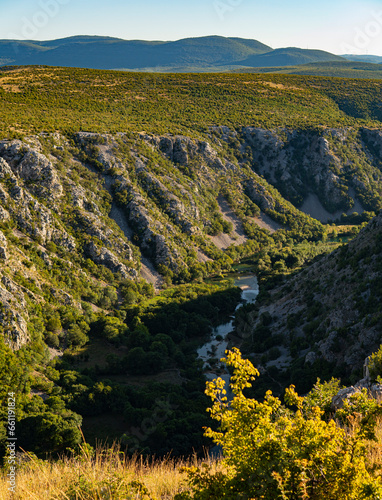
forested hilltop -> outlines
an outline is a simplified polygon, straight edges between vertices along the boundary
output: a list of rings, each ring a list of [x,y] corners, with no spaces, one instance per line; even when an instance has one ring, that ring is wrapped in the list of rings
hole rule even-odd
[[[0,212],[1,304],[0,323],[2,331],[0,377],[4,402],[9,392],[16,392],[18,445],[42,457],[76,447],[81,440],[80,426],[88,443],[116,439],[127,452],[186,455],[211,444],[201,429],[208,424],[204,373],[195,351],[206,341],[213,327],[227,319],[240,301],[240,290],[232,285],[234,274],[247,269],[258,276],[262,287],[280,283],[285,277],[336,249],[347,267],[356,246],[342,246],[381,210],[382,112],[379,81],[250,74],[158,75],[44,67],[8,68],[0,70]],[[348,383],[351,371],[312,359],[307,366],[301,358],[321,339],[322,325],[314,322],[318,309],[309,310],[301,332],[287,340],[272,333],[273,313],[260,313],[261,324],[252,329],[255,316],[252,306],[243,306],[237,321],[237,339],[264,371],[262,381],[281,395],[285,386],[305,379],[313,385],[316,377],[342,376]],[[359,338],[338,332],[337,353],[344,358],[343,348],[357,350]],[[6,404],[2,405],[2,447],[6,446]],[[379,343],[377,336],[360,350],[362,356]],[[354,377],[359,375],[363,360],[354,358]],[[241,331],[251,331],[252,345]],[[372,317],[373,326],[378,329],[379,316]],[[363,228],[357,242],[367,233]]]

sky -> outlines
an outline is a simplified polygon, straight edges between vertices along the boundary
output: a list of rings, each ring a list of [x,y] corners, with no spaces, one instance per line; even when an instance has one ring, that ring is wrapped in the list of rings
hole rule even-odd
[[[48,40],[76,35],[104,35],[126,39],[163,40],[176,40],[182,38],[215,35],[255,39],[274,48],[285,47],[295,47],[326,50],[336,54],[352,53],[382,55],[382,0],[322,0],[316,2],[293,0],[199,0],[21,0],[0,0],[0,39],[15,39]]]

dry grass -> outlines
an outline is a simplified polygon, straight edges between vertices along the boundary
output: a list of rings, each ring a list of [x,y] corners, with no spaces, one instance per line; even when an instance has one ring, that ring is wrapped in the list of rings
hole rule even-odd
[[[7,472],[3,472],[0,478],[0,500],[126,500],[141,499],[170,500],[178,493],[187,490],[186,474],[181,468],[200,465],[200,461],[196,458],[185,460],[168,458],[159,460],[136,457],[127,459],[115,448],[110,450],[98,450],[93,458],[85,452],[80,457],[72,458],[64,458],[58,461],[45,461],[34,458],[23,464],[18,466],[16,480],[17,484],[15,493],[11,494],[8,490]],[[137,481],[147,488],[146,494],[138,487],[130,486],[133,481]],[[203,460],[209,462],[213,469],[221,467],[218,461]]]
[[[375,440],[368,442],[367,447],[368,451],[367,462],[371,468],[377,469],[381,471],[382,465],[382,417],[377,418],[377,423],[375,433]]]

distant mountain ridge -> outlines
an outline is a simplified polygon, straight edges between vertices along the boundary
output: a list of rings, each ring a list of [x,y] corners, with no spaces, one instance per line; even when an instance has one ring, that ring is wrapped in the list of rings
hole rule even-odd
[[[330,77],[373,79],[382,79],[382,64],[353,61],[342,61],[320,62],[282,66],[249,67],[231,70],[231,72],[238,73],[276,73],[294,75],[312,75]]]
[[[269,52],[257,55],[251,56],[242,63],[247,66],[259,67],[280,66],[289,66],[319,62],[324,62],[345,61],[342,57],[320,50],[303,49],[292,47],[287,48],[282,48],[273,50]]]
[[[319,62],[345,61],[345,58],[324,51],[293,48],[274,49],[256,40],[233,37],[209,36],[169,41],[124,40],[117,38],[97,36],[75,36],[67,38],[47,41],[0,40],[0,66],[9,65],[39,65],[92,68],[97,69],[120,69],[162,71],[178,70],[183,71],[207,68],[216,71],[232,68],[286,66]]]
[[[345,54],[347,55],[342,55],[342,57],[350,61],[360,62],[373,63],[378,64],[382,64],[382,56],[371,55],[365,54],[367,55],[359,55]]]

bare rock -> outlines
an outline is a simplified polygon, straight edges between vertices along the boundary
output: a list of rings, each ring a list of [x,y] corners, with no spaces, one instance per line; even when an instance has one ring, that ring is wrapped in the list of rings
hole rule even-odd
[[[3,158],[3,162],[0,166],[1,175],[9,174],[6,164],[10,167],[12,174],[26,182],[29,190],[39,196],[48,195],[54,198],[62,197],[63,189],[52,163],[45,156],[29,145],[20,141],[15,140],[13,141],[4,141],[0,142],[0,154]]]
[[[382,400],[382,384],[376,383],[370,386],[368,379],[361,379],[355,386],[347,387],[341,390],[332,398],[332,402],[331,406],[333,411],[340,409],[344,406],[345,401],[349,401],[352,396],[363,391],[363,390],[367,390],[368,397],[375,399],[380,403]]]
[[[331,406],[333,411],[343,408],[344,404],[345,401],[349,400],[349,398],[353,395],[357,393],[360,393],[362,389],[361,387],[357,387],[351,386],[340,390],[332,399],[332,403]]]
[[[0,325],[2,329],[5,341],[13,350],[17,350],[28,342],[29,338],[26,321],[24,317],[26,311],[14,295],[4,288],[0,286]]]
[[[137,271],[134,269],[129,269],[122,263],[118,259],[114,253],[104,247],[99,248],[94,242],[90,242],[86,247],[86,251],[90,256],[95,263],[103,265],[108,268],[114,273],[119,272],[124,279],[138,276],[137,275]]]
[[[275,210],[276,202],[273,197],[269,194],[264,186],[258,182],[252,179],[247,182],[246,186],[246,190],[250,199],[260,207],[263,211],[270,210]]]

